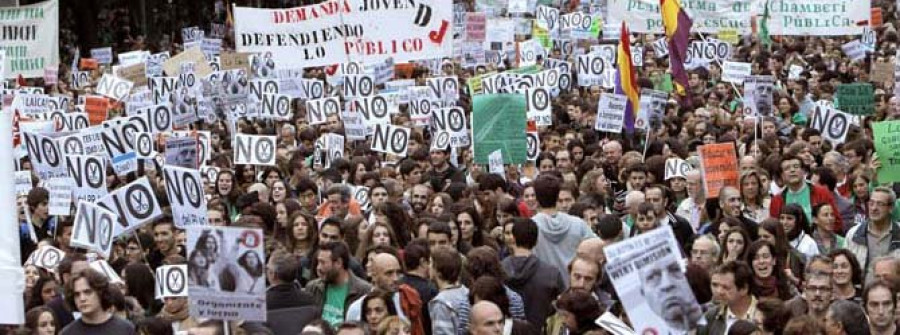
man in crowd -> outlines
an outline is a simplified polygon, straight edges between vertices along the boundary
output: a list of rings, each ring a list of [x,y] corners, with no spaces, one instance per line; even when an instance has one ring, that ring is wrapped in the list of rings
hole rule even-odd
[[[592,237],[596,237],[584,221],[579,218],[557,211],[557,202],[560,186],[560,181],[557,177],[541,175],[534,183],[534,187],[537,194],[537,198],[540,209],[538,213],[532,218],[538,225],[540,232],[537,243],[533,251],[537,257],[556,269],[565,280],[565,267],[567,263],[574,256],[578,245],[582,240]]]
[[[349,270],[350,252],[347,246],[342,242],[327,242],[320,246],[316,255],[316,270],[318,278],[307,285],[306,289],[322,309],[322,319],[333,325],[337,325],[345,319],[345,314],[351,303],[362,297],[372,289],[371,285],[358,277]]]
[[[753,275],[750,266],[740,261],[729,261],[719,266],[713,271],[711,283],[713,298],[719,305],[707,312],[704,316],[706,320],[705,333],[713,335],[724,335],[736,320],[753,320],[756,309],[757,299],[750,291]]]
[[[74,275],[66,288],[66,303],[75,308],[82,316],[64,328],[60,334],[67,335],[96,334],[136,334],[134,325],[113,314],[110,310],[112,306],[112,288],[107,277],[91,269],[86,269]]]

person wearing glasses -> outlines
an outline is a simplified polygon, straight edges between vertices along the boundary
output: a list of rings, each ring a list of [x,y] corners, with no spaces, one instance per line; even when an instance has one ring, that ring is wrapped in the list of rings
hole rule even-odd
[[[833,266],[833,261],[829,256],[817,255],[810,260],[805,269],[804,281],[802,289],[803,293],[787,301],[785,305],[791,313],[793,317],[799,317],[806,314],[824,324],[826,320],[826,315],[833,299],[833,284],[832,280]]]
[[[855,255],[863,270],[865,282],[870,282],[874,276],[873,269],[877,258],[884,256],[900,256],[900,226],[892,220],[891,215],[896,199],[896,194],[888,187],[877,187],[871,192],[868,203],[868,220],[851,228],[847,233],[847,248]]]
[[[769,210],[769,214],[771,218],[779,218],[783,207],[792,203],[800,205],[810,222],[812,221],[812,208],[817,205],[823,203],[828,203],[832,208],[835,213],[839,213],[833,194],[825,187],[806,182],[806,175],[809,171],[809,167],[804,163],[799,156],[788,153],[783,156],[783,157],[778,169],[785,187],[780,193],[772,198]],[[833,231],[843,231],[843,220],[839,217],[835,217]]]

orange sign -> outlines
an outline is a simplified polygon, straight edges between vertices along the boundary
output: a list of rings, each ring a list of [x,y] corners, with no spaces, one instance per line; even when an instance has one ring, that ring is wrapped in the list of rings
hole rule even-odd
[[[100,124],[107,119],[110,106],[109,100],[107,98],[100,96],[85,96],[85,110],[88,115],[89,122],[92,126]]]
[[[94,70],[98,69],[98,62],[96,59],[88,58],[81,58],[80,60],[79,67],[83,70]]]
[[[702,176],[707,197],[712,198],[718,197],[720,190],[726,186],[739,187],[739,177],[738,162],[735,147],[733,143],[720,143],[716,144],[703,145],[699,148],[699,152],[701,160],[701,168]]]
[[[413,77],[415,66],[415,64],[409,63],[403,63],[394,65],[395,71],[395,77],[403,79],[410,79]]]
[[[871,9],[871,16],[870,23],[871,27],[880,27],[883,23],[883,15],[882,8],[876,7]]]

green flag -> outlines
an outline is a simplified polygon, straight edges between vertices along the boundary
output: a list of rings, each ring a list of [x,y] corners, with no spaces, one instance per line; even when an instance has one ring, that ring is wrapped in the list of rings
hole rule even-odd
[[[770,37],[768,26],[768,21],[770,17],[769,4],[770,6],[770,0],[767,0],[765,6],[764,12],[761,20],[759,34],[759,38],[764,47],[768,49],[772,43],[771,35]]]

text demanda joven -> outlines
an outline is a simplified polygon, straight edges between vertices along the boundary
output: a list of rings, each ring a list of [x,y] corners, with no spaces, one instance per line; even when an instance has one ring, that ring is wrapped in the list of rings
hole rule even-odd
[[[332,1],[316,5],[293,8],[280,11],[273,11],[273,23],[277,24],[290,23],[297,23],[312,19],[316,19],[324,16],[339,15],[343,13],[351,13],[353,9],[350,4],[350,0]],[[361,12],[378,10],[397,9],[409,9],[414,8],[418,5],[416,0],[362,0],[356,10]]]

